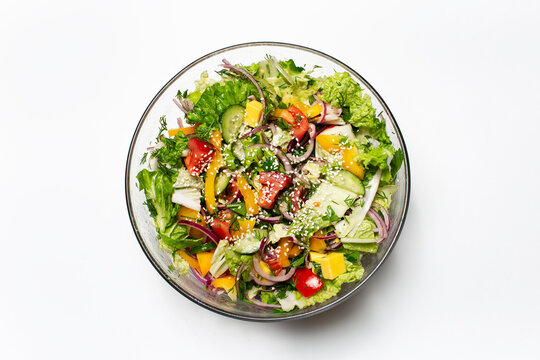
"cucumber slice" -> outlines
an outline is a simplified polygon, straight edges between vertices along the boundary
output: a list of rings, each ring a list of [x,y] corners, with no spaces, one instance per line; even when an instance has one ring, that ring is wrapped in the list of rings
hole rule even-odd
[[[250,254],[254,253],[259,250],[260,244],[261,241],[256,237],[254,233],[249,233],[244,236],[240,239],[234,242],[231,248],[235,251],[242,254]]]
[[[225,142],[230,143],[238,134],[240,128],[243,123],[245,115],[245,107],[238,105],[234,105],[226,109],[221,118],[223,134],[223,138]]]
[[[215,181],[215,191],[216,195],[220,195],[227,187],[229,183],[230,177],[231,176],[223,172],[220,172]]]
[[[336,175],[328,178],[331,183],[343,189],[351,191],[359,195],[364,195],[365,191],[363,184],[357,176],[346,170],[340,170]]]
[[[268,230],[260,229],[254,229],[253,232],[247,234],[240,239],[234,242],[232,249],[237,252],[243,254],[250,254],[254,253],[259,250],[260,244],[263,238],[268,236]]]

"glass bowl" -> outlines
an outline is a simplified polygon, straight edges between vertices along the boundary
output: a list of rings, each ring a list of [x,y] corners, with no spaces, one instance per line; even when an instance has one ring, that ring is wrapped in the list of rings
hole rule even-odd
[[[167,82],[152,100],[143,114],[135,130],[129,149],[127,160],[125,178],[125,187],[128,212],[137,240],[151,263],[166,281],[180,293],[197,304],[217,313],[239,319],[255,321],[272,321],[303,318],[320,313],[343,302],[357,292],[384,262],[397,241],[405,220],[409,202],[410,184],[409,161],[403,137],[391,112],[381,97],[367,81],[355,71],[340,61],[319,51],[301,46],[283,43],[265,42],[256,42],[236,45],[221,49],[204,56],[188,65]],[[339,294],[325,302],[302,309],[296,309],[288,313],[275,313],[269,309],[242,302],[236,303],[231,302],[226,295],[217,295],[204,289],[203,285],[191,274],[187,276],[179,276],[169,269],[171,262],[170,256],[158,248],[157,235],[153,221],[144,202],[144,195],[137,187],[136,174],[142,169],[141,158],[156,135],[159,125],[159,117],[166,115],[170,129],[176,127],[176,120],[182,113],[172,101],[178,90],[193,90],[195,81],[199,79],[202,72],[206,70],[211,77],[220,69],[219,65],[224,57],[233,64],[248,65],[264,58],[267,53],[273,55],[278,59],[292,59],[301,67],[304,63],[307,69],[319,64],[314,75],[332,75],[334,71],[347,72],[360,84],[371,97],[374,108],[387,120],[387,129],[396,149],[402,148],[405,156],[404,163],[397,175],[399,189],[393,197],[390,209],[391,225],[388,238],[381,244],[376,254],[364,255],[362,261],[365,271],[363,278],[355,283],[344,284]]]

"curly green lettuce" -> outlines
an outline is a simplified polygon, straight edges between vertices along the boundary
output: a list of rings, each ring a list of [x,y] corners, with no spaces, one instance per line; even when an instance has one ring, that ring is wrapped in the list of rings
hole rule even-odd
[[[237,105],[245,106],[249,95],[259,96],[257,90],[252,83],[244,80],[236,79],[220,83],[216,83],[206,88],[194,106],[193,110],[185,116],[190,124],[200,124],[197,129],[197,137],[208,141],[213,130],[220,130],[220,120],[221,116],[230,106]]]
[[[343,120],[357,128],[364,130],[370,133],[375,139],[384,144],[390,144],[391,142],[387,135],[385,122],[377,119],[369,94],[364,94],[359,84],[346,72],[341,73],[337,72],[334,75],[325,79],[322,84],[323,93],[321,96],[321,100],[332,105],[343,109]]]

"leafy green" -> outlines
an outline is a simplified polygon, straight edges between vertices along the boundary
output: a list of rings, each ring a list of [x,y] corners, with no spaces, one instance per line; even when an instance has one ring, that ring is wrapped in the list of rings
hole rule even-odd
[[[162,137],[160,141],[165,145],[159,148],[158,148],[152,152],[151,157],[158,159],[158,165],[163,165],[167,164],[174,168],[178,169],[183,167],[182,159],[181,155],[187,148],[188,143],[188,139],[183,132],[179,131],[173,138]]]
[[[395,151],[394,155],[390,163],[391,182],[395,182],[397,173],[401,167],[402,164],[404,160],[404,154],[402,149],[397,149],[399,150]]]
[[[398,185],[387,185],[379,188],[375,197],[374,202],[379,204],[388,210],[390,206],[391,202],[391,198],[394,193],[398,190]]]
[[[178,274],[181,275],[185,275],[189,272],[190,266],[188,262],[180,256],[175,255],[175,253],[173,253],[173,264],[174,268],[178,270]]]
[[[189,123],[201,124],[197,129],[197,136],[208,141],[211,134],[214,130],[220,129],[220,118],[224,111],[232,105],[245,104],[248,96],[258,94],[257,90],[251,82],[243,80],[237,79],[214,84],[205,89],[196,103],[193,109],[186,116]]]
[[[253,255],[243,255],[238,253],[231,249],[225,249],[224,252],[225,257],[225,261],[232,275],[236,275],[236,273],[241,264],[246,264],[246,266],[250,266],[252,259]]]
[[[270,304],[278,304],[278,300],[274,294],[273,292],[261,292],[260,296],[263,303]]]
[[[358,262],[360,258],[361,254],[359,251],[354,250],[344,255],[346,259],[352,263],[358,263]]]
[[[289,228],[288,234],[296,237],[300,239],[308,239],[318,230],[330,225],[329,221],[326,220],[321,217],[318,211],[308,206],[304,206],[297,214]]]
[[[207,88],[216,83],[216,81],[210,78],[207,71],[202,71],[201,75],[199,80],[195,81],[196,88],[193,92],[188,95],[185,92],[184,94],[179,96],[176,97],[180,100],[183,98],[187,98],[193,102],[194,104],[197,103],[201,96],[204,91]]]
[[[322,82],[323,94],[320,96],[322,101],[329,103],[333,106],[343,108],[343,120],[358,128],[366,130],[376,139],[380,142],[386,144],[390,143],[386,130],[385,122],[378,120],[369,95],[364,93],[359,84],[351,78],[349,74],[345,72],[341,73],[337,72],[332,76],[327,78]]]
[[[179,205],[172,203],[172,195],[174,191],[173,186],[173,177],[168,173],[159,168],[157,171],[150,171],[146,169],[141,170],[137,176],[140,190],[144,190],[146,198],[146,204],[157,225],[158,232],[164,232],[168,224],[178,211]]]
[[[329,205],[327,206],[327,210],[324,216],[322,216],[322,219],[326,221],[331,222],[339,221],[341,218],[337,216],[333,208]]]
[[[174,220],[163,230],[158,233],[158,237],[161,241],[174,250],[183,249],[187,247],[191,247],[198,246],[202,244],[202,239],[194,239],[189,237],[189,231],[187,227],[179,224]]]
[[[372,253],[376,253],[378,249],[378,244],[375,242],[371,243],[343,243],[343,245],[344,249],[354,251]]]
[[[313,305],[327,300],[338,294],[341,288],[344,283],[352,282],[361,280],[364,273],[364,269],[362,265],[353,263],[346,261],[347,272],[338,276],[333,280],[324,279],[324,286],[316,293],[310,297],[306,298],[297,293],[297,298],[296,305],[300,308]]]
[[[190,249],[190,253],[195,254],[201,252],[203,252],[216,248],[217,245],[214,242],[210,241],[209,242],[201,244],[202,245],[195,246]]]
[[[305,69],[302,67],[296,66],[296,65],[293,59],[290,59],[286,61],[279,61],[279,64],[283,70],[287,71],[292,74],[298,74],[302,73]]]

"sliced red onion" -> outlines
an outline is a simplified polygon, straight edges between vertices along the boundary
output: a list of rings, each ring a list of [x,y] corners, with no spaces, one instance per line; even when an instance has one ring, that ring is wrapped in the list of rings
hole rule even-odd
[[[327,112],[327,107],[326,103],[322,101],[317,98],[317,100],[319,100],[322,106],[322,112],[318,121],[316,122],[320,124],[324,121],[324,120],[326,116]]]
[[[264,286],[271,286],[276,284],[278,282],[272,281],[271,281],[259,278],[257,275],[252,272],[250,272],[250,276],[253,281],[259,285]]]
[[[289,269],[289,271],[282,275],[278,276],[269,275],[261,268],[259,263],[260,259],[258,256],[254,256],[253,259],[253,267],[256,273],[264,279],[267,280],[277,282],[282,282],[291,279],[296,271],[296,268],[293,267]]]
[[[267,129],[271,126],[269,125],[263,125],[265,126],[258,127],[241,136],[239,139],[243,139],[256,133],[260,131],[268,130]]]
[[[336,239],[338,236],[335,234],[329,234],[331,235],[321,236],[314,236],[310,237],[313,239],[317,239],[324,240],[324,241]]]
[[[178,223],[179,225],[183,225],[191,227],[202,232],[203,233],[214,242],[217,244],[219,243],[219,239],[217,235],[216,235],[211,231],[205,227],[199,224],[189,220],[179,220]]]
[[[274,308],[281,308],[281,306],[276,304],[267,304],[255,298],[250,298],[246,296],[246,298],[247,300],[252,302],[255,305],[263,307]]]
[[[281,216],[265,217],[261,215],[259,215],[258,218],[260,221],[273,224],[281,222]]]
[[[296,138],[294,138],[288,143],[287,148],[287,153],[291,153],[297,146],[297,142]]]
[[[263,141],[265,144],[269,144],[269,140],[268,139],[264,133],[264,132],[265,131],[261,132],[261,136]]]
[[[239,290],[239,288],[238,290],[239,284],[239,280],[242,272],[245,266],[245,263],[242,263],[237,270],[237,272],[235,278],[235,289],[237,294]]]
[[[173,102],[180,108],[180,110],[186,114],[189,113],[184,108],[176,98],[177,97],[173,98]]]
[[[212,280],[208,275],[205,277],[204,277],[196,270],[192,268],[190,268],[191,271],[198,280],[206,286],[208,286],[211,284]]]
[[[326,251],[333,251],[343,246],[343,243],[340,241],[336,242],[333,242],[326,247]]]
[[[294,219],[294,217],[290,212],[286,211],[281,211],[282,216],[286,219],[290,221],[293,221]]]
[[[367,214],[375,223],[378,229],[380,230],[379,235],[379,240],[376,242],[378,243],[382,242],[387,236],[388,235],[386,227],[382,218],[374,209],[370,208],[367,213]]]
[[[265,257],[265,248],[268,244],[269,240],[268,237],[264,237],[261,242],[260,245],[259,252],[259,256],[264,259]]]
[[[274,137],[277,131],[276,125],[274,123],[270,123],[269,126],[269,128],[272,132],[272,134]]]
[[[246,70],[239,67],[235,66],[230,63],[225,59],[222,60],[223,63],[222,66],[227,69],[229,69],[233,71],[238,73],[242,73],[244,75],[254,84],[257,89],[259,93],[261,102],[263,106],[260,117],[259,124],[263,122],[264,116],[264,111],[266,107],[266,100],[265,100],[263,92],[261,88],[253,76]]]
[[[316,131],[316,126],[313,124],[309,124],[308,131],[309,136],[310,138],[308,147],[303,155],[299,156],[291,155],[293,154],[288,154],[288,158],[294,163],[299,163],[304,161],[308,159],[311,155],[313,151],[315,145]]]
[[[270,144],[266,144],[262,143],[263,144],[255,144],[248,147],[250,149],[262,147],[266,148],[272,151],[278,158],[284,167],[286,173],[291,174],[293,170],[290,162],[286,156],[281,152],[281,150],[274,146]]]
[[[373,201],[372,206],[378,210],[382,213],[387,230],[389,230],[390,226],[390,217],[388,212],[384,207],[379,204]]]

